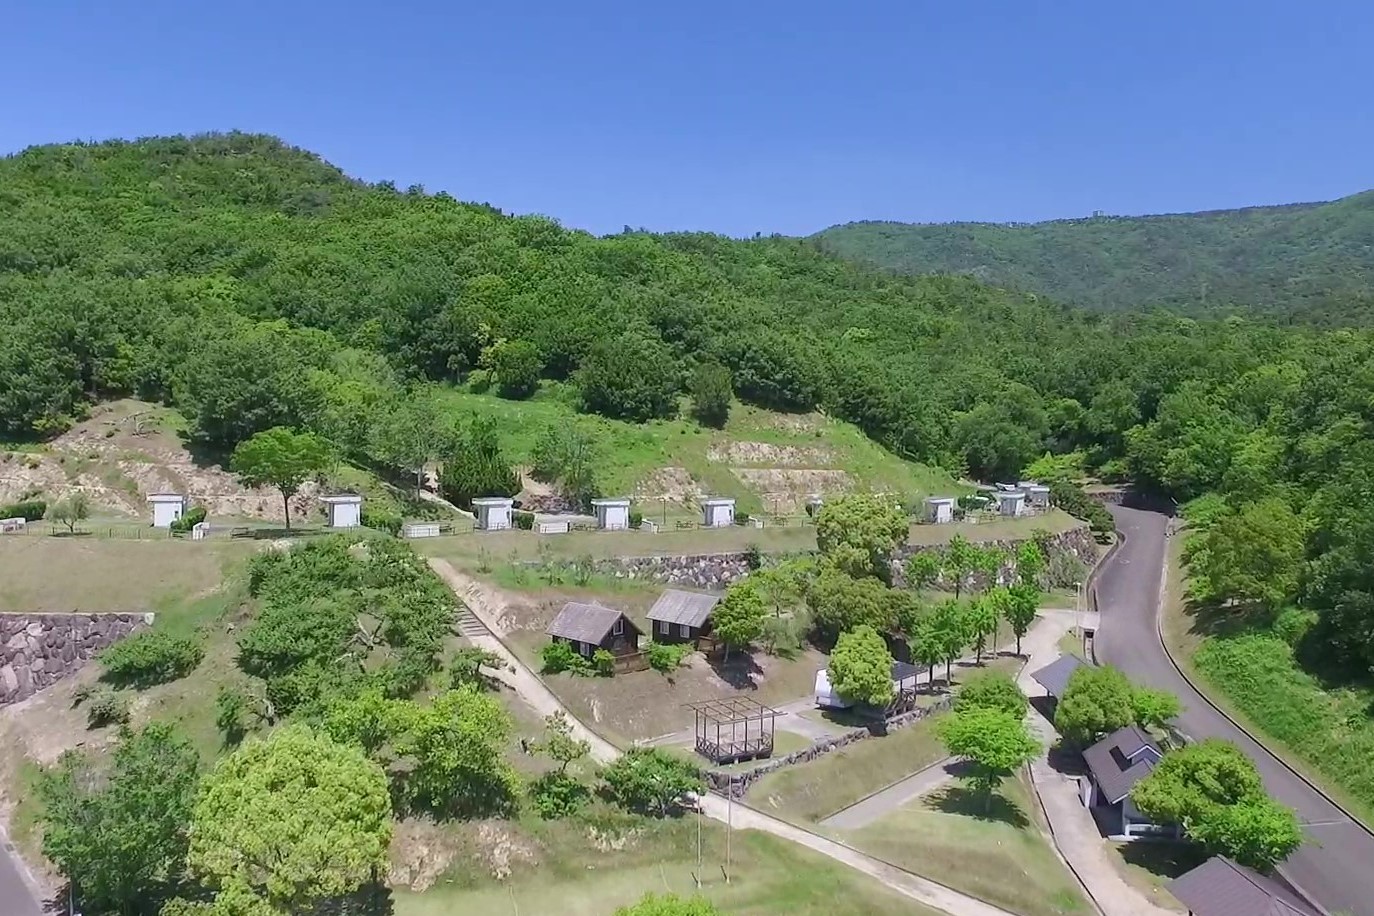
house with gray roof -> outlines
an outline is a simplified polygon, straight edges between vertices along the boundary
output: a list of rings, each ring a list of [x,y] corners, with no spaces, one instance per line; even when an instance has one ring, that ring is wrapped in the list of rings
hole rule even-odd
[[[1181,838],[1182,832],[1178,825],[1154,823],[1136,808],[1130,798],[1130,793],[1137,783],[1150,773],[1163,757],[1163,752],[1150,736],[1133,724],[1117,730],[1085,750],[1083,756],[1089,771],[1088,776],[1080,780],[1080,798],[1098,816],[1111,839],[1126,840],[1144,836]]]
[[[638,641],[642,632],[623,612],[599,605],[576,602],[568,602],[545,630],[554,642],[567,642],[576,653],[590,659],[598,649],[604,649],[617,656],[632,655],[638,652]]]
[[[660,595],[648,612],[647,617],[650,622],[651,638],[656,642],[668,643],[689,642],[696,643],[710,634],[712,613],[721,600],[720,596],[696,592],[669,588]]]
[[[1214,857],[1171,882],[1168,889],[1177,900],[1189,909],[1190,916],[1318,916],[1319,911],[1278,881],[1260,874],[1225,857]]]

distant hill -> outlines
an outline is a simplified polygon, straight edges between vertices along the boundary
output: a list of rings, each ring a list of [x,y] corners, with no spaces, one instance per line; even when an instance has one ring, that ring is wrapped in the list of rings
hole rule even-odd
[[[1374,190],[1329,202],[1140,217],[1102,217],[1013,225],[981,223],[917,224],[861,221],[829,228],[813,237],[826,252],[906,274],[963,273],[996,285],[1042,294],[1077,305],[1106,311],[1161,306],[1198,310],[1255,310],[1273,313],[1301,313],[1304,318],[1331,324],[1374,319]]]

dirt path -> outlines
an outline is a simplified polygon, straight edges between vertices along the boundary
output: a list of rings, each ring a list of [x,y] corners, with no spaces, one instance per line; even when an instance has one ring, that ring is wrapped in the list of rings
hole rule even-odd
[[[729,826],[763,831],[806,847],[868,875],[903,896],[955,916],[1012,916],[1005,910],[885,864],[851,848],[745,806],[708,793],[701,800],[702,813]],[[482,635],[470,626],[463,628],[464,634],[477,645],[502,657],[514,670],[502,673],[502,680],[513,688],[530,706],[548,715],[559,710],[567,716],[574,734],[591,745],[591,757],[604,764],[619,757],[620,751],[567,711],[541,680],[496,637],[504,632],[500,622],[504,611],[498,594],[492,588],[460,572],[443,559],[431,558],[428,564],[455,593],[489,633]]]
[[[1053,768],[1046,753],[1034,759],[1030,768],[1032,783],[1050,824],[1054,844],[1104,916],[1178,916],[1173,911],[1159,907],[1123,879],[1110,860],[1110,853],[1092,815],[1079,801],[1077,781]],[[1035,628],[1022,645],[1030,657],[1017,682],[1028,697],[1046,696],[1045,690],[1030,675],[1061,656],[1057,640],[1076,621],[1072,612],[1060,612],[1058,616],[1047,618],[1046,626]],[[1057,737],[1054,727],[1033,706],[1027,716],[1029,725],[1047,751]]]

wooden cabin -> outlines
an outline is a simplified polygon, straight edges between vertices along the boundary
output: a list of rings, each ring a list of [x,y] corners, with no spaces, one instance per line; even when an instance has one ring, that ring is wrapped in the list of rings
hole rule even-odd
[[[712,625],[711,616],[716,606],[721,600],[720,596],[675,589],[669,589],[664,591],[649,610],[647,617],[650,622],[652,640],[661,643],[675,643],[690,642],[697,645],[705,638],[709,637]]]
[[[556,642],[566,642],[579,654],[590,659],[598,649],[604,649],[617,657],[638,654],[641,631],[625,614],[617,610],[598,605],[570,602],[564,606],[546,629],[546,633]]]

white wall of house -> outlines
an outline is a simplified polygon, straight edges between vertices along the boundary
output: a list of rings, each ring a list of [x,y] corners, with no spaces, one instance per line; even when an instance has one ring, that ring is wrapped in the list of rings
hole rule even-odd
[[[152,527],[159,528],[168,528],[184,514],[185,508],[185,496],[178,494],[154,494],[149,496],[148,500],[152,507],[153,520]]]
[[[328,516],[328,527],[341,529],[359,527],[361,523],[361,513],[362,497],[357,495],[342,495],[338,496],[325,497],[321,500],[326,504]]]
[[[735,519],[735,500],[728,498],[705,499],[702,504],[703,512],[703,525],[708,528],[727,527],[733,524]]]
[[[512,527],[513,507],[513,500],[508,498],[494,498],[484,497],[473,500],[473,505],[476,529],[486,531],[507,530]]]
[[[629,528],[630,499],[600,499],[592,500],[592,506],[596,516],[598,530],[625,530]]]

